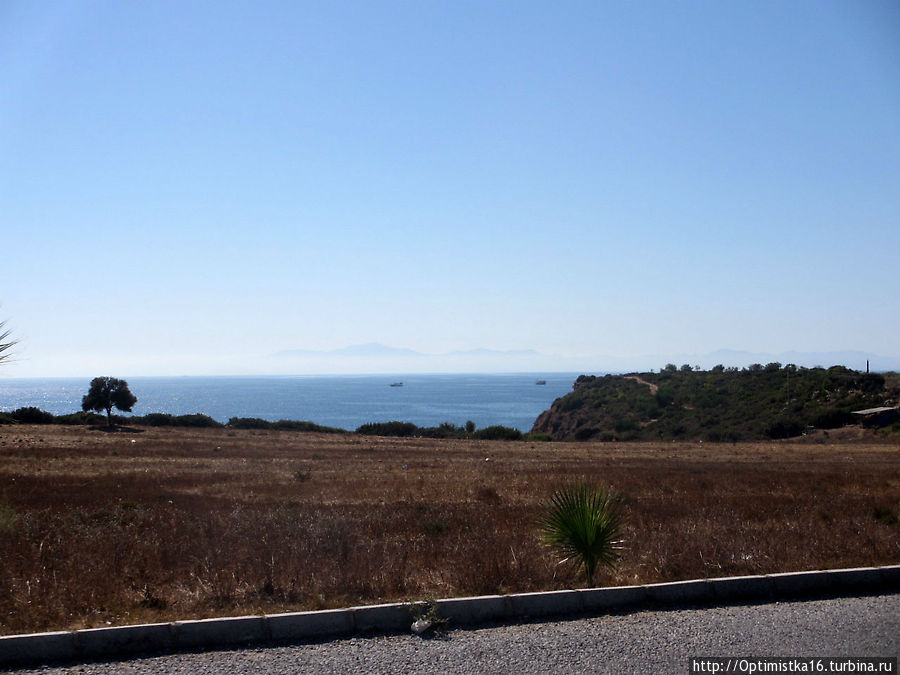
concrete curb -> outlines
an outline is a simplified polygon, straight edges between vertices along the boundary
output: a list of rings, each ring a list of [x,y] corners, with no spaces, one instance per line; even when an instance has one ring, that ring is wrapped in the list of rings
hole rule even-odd
[[[173,652],[279,642],[298,642],[365,634],[410,631],[414,606],[408,603],[394,603],[332,610],[181,621],[152,624],[8,636],[0,636],[0,668],[58,662],[74,662],[150,653]],[[694,580],[636,586],[584,589],[436,600],[436,611],[454,627],[590,614],[655,606],[718,605],[736,602],[762,602],[785,599],[808,598],[864,592],[900,592],[900,565]]]

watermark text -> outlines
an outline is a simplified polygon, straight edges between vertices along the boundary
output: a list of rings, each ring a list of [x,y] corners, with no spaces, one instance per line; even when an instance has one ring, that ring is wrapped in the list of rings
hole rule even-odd
[[[691,657],[689,673],[735,673],[739,674],[770,673],[862,673],[897,674],[897,657]]]

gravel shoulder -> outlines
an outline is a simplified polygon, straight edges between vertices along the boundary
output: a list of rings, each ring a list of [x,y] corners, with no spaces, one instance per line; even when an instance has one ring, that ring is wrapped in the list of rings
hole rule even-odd
[[[690,656],[897,656],[900,651],[900,593],[862,597],[724,607],[637,612],[571,620],[448,631],[443,638],[423,639],[410,634],[347,639],[314,644],[169,655],[124,661],[84,664],[71,667],[14,671],[46,675],[132,673],[137,674],[282,673],[687,673]]]

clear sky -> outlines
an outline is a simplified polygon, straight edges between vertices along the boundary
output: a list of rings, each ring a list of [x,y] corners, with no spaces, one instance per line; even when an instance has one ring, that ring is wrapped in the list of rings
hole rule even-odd
[[[578,2],[480,1],[243,2],[3,0],[0,10],[0,311],[20,343],[2,376],[262,373],[271,354],[288,349],[328,350],[371,341],[431,353],[478,348],[529,349],[557,355],[699,353],[722,348],[758,351],[853,349],[900,356],[900,5],[894,0]]]

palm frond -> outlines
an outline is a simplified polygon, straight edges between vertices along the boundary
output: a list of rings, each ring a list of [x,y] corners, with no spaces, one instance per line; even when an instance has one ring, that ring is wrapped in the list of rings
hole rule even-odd
[[[6,323],[5,321],[0,321],[0,347],[0,362],[1,362],[7,359],[12,355],[9,353],[4,353],[16,344],[17,344],[17,341],[8,339],[11,333],[11,330],[3,330]]]
[[[545,545],[554,549],[563,557],[563,561],[571,561],[576,567],[583,566],[589,583],[593,583],[594,574],[598,566],[614,569],[621,558],[623,521],[620,499],[614,494],[599,487],[592,488],[584,484],[563,487],[552,495],[540,523]]]

